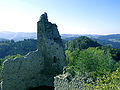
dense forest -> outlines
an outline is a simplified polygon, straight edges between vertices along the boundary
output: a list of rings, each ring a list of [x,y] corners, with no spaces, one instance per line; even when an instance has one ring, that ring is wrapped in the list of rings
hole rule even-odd
[[[87,37],[83,36],[79,37],[74,39],[75,40],[68,41],[65,45],[65,49],[68,50],[66,49],[73,51],[76,49],[81,49],[79,50],[86,49],[89,47],[95,47],[102,46],[100,44],[93,40]]]
[[[13,40],[8,40],[0,41],[0,58],[4,58],[5,56],[12,55],[21,54],[19,55],[24,55],[31,51],[35,51],[37,48],[37,40],[33,39],[24,39],[24,41],[20,41],[16,42]]]

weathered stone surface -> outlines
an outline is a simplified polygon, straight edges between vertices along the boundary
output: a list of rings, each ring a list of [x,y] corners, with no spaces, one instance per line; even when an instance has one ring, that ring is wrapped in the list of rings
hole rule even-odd
[[[93,88],[85,86],[83,85],[87,82],[88,83],[92,82],[92,79],[83,75],[75,76],[77,77],[72,78],[70,74],[66,73],[65,74],[59,75],[55,77],[54,78],[54,84],[55,90],[93,90]]]
[[[35,87],[42,86],[54,86],[53,84],[54,80],[54,76],[58,75],[58,74],[62,73],[63,68],[65,65],[65,57],[63,48],[62,41],[57,28],[57,25],[50,22],[48,22],[48,20],[47,13],[43,13],[45,14],[42,14],[38,22],[37,23],[37,38],[38,44],[37,42],[38,49],[37,51],[31,52],[26,55],[26,56],[19,58],[5,60],[2,67],[2,82],[1,84],[2,90],[24,90]]]

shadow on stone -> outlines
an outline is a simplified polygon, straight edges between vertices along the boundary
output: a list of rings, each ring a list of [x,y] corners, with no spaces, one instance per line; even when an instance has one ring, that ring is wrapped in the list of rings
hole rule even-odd
[[[39,86],[39,87],[28,89],[29,90],[54,90],[54,87],[48,86]]]

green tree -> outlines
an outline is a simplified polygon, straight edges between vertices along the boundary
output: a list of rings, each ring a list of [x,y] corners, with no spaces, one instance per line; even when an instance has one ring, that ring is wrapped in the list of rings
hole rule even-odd
[[[87,37],[83,36],[76,38],[73,40],[68,41],[65,45],[65,49],[68,50],[75,51],[73,50],[80,49],[78,50],[86,49],[90,47],[95,47],[102,46],[100,44],[93,40]]]
[[[87,86],[91,88],[93,88],[93,90],[120,90],[120,68],[116,69],[118,70],[112,72],[112,73],[105,71],[104,70],[104,75],[102,76],[97,77],[97,80],[94,82],[88,84],[87,82],[85,85],[86,86]]]
[[[85,50],[80,51],[80,52],[77,58],[76,57],[76,62],[75,66],[78,71],[92,72],[96,72],[97,76],[98,75],[104,74],[103,73],[104,70],[108,71],[112,72],[111,71],[114,66],[114,64],[113,66],[114,62],[112,58],[110,53],[108,52],[104,52],[106,51],[95,48],[87,48],[89,49]]]
[[[69,62],[67,66],[67,68],[72,68],[70,67],[74,68],[73,67],[75,68],[71,70],[74,70],[74,72],[86,72],[90,74],[94,79],[98,76],[102,75],[104,70],[111,72],[114,66],[114,60],[112,58],[110,53],[108,52],[110,51],[106,51],[96,48],[92,48],[92,47],[85,50],[83,50],[79,51],[81,50],[76,50],[72,52],[68,51],[66,53],[67,61]]]

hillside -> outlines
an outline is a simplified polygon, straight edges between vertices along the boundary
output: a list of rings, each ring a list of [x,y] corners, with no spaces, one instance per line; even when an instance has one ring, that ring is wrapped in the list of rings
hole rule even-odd
[[[9,39],[0,38],[0,41],[7,41]]]
[[[108,40],[97,39],[93,39],[102,45],[105,46],[111,46],[113,48],[120,49],[120,42],[116,42]]]
[[[29,33],[31,32],[27,33],[28,32],[15,32],[3,31],[5,32],[0,32],[0,38],[5,39],[17,41],[20,41],[26,39],[36,39],[37,38],[37,34],[34,32]]]
[[[114,42],[120,42],[120,34],[110,34],[112,35],[107,35],[98,37],[97,39],[106,40]]]
[[[102,45],[106,46],[110,46],[117,49],[120,49],[120,34],[116,34],[106,35],[97,35],[83,34],[85,35],[79,34],[61,34],[61,37],[64,43],[64,44],[70,40],[72,40],[78,37],[82,36],[86,36],[92,39],[93,39]],[[1,41],[5,40],[9,40],[13,39],[15,41],[23,41],[25,39],[36,39],[37,37],[37,33],[35,32],[28,33],[24,32],[10,32],[6,31],[4,32],[0,32],[0,41],[3,40]]]
[[[11,40],[12,39],[16,41],[18,41],[26,39],[36,39],[37,37],[37,33],[35,32],[16,32],[2,31],[4,32],[0,32],[0,38],[7,39]],[[82,36],[86,36],[92,38],[97,38],[101,36],[102,35],[96,35],[82,34],[84,35],[80,34],[61,34],[61,38],[64,40],[71,40],[78,37]]]
[[[113,48],[120,49],[120,34],[113,34],[109,35],[83,35],[88,37],[92,39],[93,39],[99,43],[104,46],[111,46]],[[62,35],[62,38],[65,43],[70,40],[72,40],[80,36],[83,36],[81,35]]]
[[[69,50],[73,51],[78,48],[78,49],[82,50],[80,49],[86,49],[90,47],[95,47],[102,46],[100,44],[93,40],[87,37],[83,36],[76,38],[67,42],[65,45],[65,49],[69,49]]]
[[[37,48],[37,40],[31,39],[24,39],[24,41],[20,41],[14,42],[14,40],[2,41],[0,43],[0,58],[4,58],[5,56],[12,55],[21,54],[19,55],[24,55],[31,51],[35,51]]]

